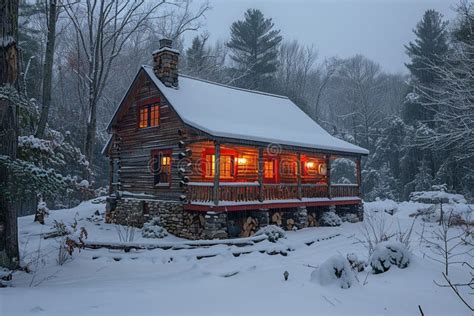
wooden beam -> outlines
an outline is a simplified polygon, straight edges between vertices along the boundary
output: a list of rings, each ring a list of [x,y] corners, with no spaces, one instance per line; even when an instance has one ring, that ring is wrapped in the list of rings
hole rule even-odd
[[[112,195],[114,190],[113,189],[113,183],[114,165],[113,158],[111,157],[109,157],[109,195]]]
[[[299,151],[297,154],[297,195],[298,199],[302,200],[302,192],[301,185],[302,179],[301,181],[302,173],[301,158],[301,154]]]
[[[328,194],[328,198],[330,198],[332,197],[331,190],[331,157],[330,155],[326,155],[326,160],[327,174],[327,178]]]
[[[261,147],[259,147],[258,152],[258,172],[259,192],[259,201],[263,201],[264,199],[264,186],[263,182],[264,164],[264,149]]]
[[[291,208],[293,208],[300,206],[319,206],[342,205],[359,205],[361,202],[360,198],[354,198],[346,200],[340,200],[314,201],[308,202],[304,201],[298,202],[270,202],[264,203],[246,204],[224,205],[215,206],[213,205],[191,204],[185,204],[184,209],[188,211],[200,211],[204,212],[211,211],[223,211],[227,212],[248,210],[263,209]]]
[[[356,160],[356,178],[358,190],[358,196],[361,196],[361,157],[358,157]]]
[[[220,143],[216,141],[215,144],[215,151],[214,172],[214,180],[213,195],[214,205],[218,205],[219,199],[219,188],[220,168]]]

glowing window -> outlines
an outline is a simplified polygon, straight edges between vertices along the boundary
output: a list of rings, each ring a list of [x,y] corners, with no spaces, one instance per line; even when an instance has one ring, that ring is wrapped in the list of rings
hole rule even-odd
[[[228,155],[222,155],[220,158],[220,178],[229,178],[233,177],[233,157]],[[215,173],[215,155],[206,155],[206,160],[205,158],[206,165],[205,169],[206,173],[205,172],[206,177],[213,177]]]
[[[154,183],[155,185],[160,184],[169,184],[171,180],[171,153],[156,152],[153,157],[153,165]]]
[[[160,108],[158,104],[149,104],[140,107],[139,116],[139,128],[144,128],[157,126],[159,125],[160,113]]]
[[[264,161],[264,178],[271,179],[273,179],[275,175],[275,172],[274,161],[270,160],[266,161]]]

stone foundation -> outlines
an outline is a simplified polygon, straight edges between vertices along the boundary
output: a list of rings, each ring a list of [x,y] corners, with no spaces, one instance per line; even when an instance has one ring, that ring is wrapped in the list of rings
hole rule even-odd
[[[318,221],[322,212],[331,210],[336,212],[340,217],[345,216],[353,221],[363,221],[363,204],[342,206],[308,207],[302,207],[283,209],[263,209],[244,211],[230,215],[226,212],[195,212],[185,211],[181,202],[160,200],[122,197],[117,199],[108,197],[107,201],[106,214],[106,222],[139,227],[154,217],[159,217],[164,228],[170,233],[176,236],[188,239],[221,239],[239,237],[242,227],[242,220],[249,216],[257,219],[258,225],[257,230],[270,224],[276,224],[271,221],[271,216],[278,211],[282,217],[281,228],[289,230],[288,220],[291,219],[294,223],[291,229],[300,229],[308,227],[308,215],[316,215]]]
[[[152,218],[158,216],[164,228],[170,233],[176,236],[189,239],[199,239],[203,238],[203,228],[201,228],[203,220],[199,218],[199,213],[184,211],[182,203],[174,201],[155,200],[134,198],[121,198],[119,199],[109,199],[107,205],[107,214],[108,222],[133,226],[141,228],[143,224]]]

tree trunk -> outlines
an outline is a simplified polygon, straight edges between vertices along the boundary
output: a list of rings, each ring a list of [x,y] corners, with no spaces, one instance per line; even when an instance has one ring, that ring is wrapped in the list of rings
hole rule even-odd
[[[89,166],[92,167],[93,157],[93,152],[95,144],[96,126],[96,122],[97,104],[96,99],[93,93],[94,88],[91,83],[90,89],[89,87],[90,92],[89,105],[87,121],[86,126],[86,130],[85,145],[84,149],[86,158],[89,162]],[[91,174],[89,174],[86,167],[84,177],[90,180]]]
[[[44,61],[43,70],[43,80],[42,103],[42,108],[36,136],[42,138],[44,134],[45,129],[48,118],[51,99],[52,71],[53,67],[56,29],[57,15],[57,4],[56,0],[50,0],[49,6],[48,19],[48,27],[47,42]]]
[[[10,85],[17,86],[18,68],[17,32],[18,24],[18,1],[14,0],[2,0],[0,7],[0,86]],[[0,197],[0,266],[4,266],[13,269],[19,266],[18,234],[17,229],[17,213],[11,202],[3,193]],[[17,110],[16,105],[7,100],[0,100],[0,155],[6,155],[14,159],[16,158],[17,140]],[[2,186],[8,183],[9,174],[7,168],[0,168],[0,185]]]

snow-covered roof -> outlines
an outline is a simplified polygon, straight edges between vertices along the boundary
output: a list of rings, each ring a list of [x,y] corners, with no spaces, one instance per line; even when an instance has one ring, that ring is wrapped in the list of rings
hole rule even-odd
[[[362,154],[368,154],[368,150],[344,141],[332,136],[316,123],[292,102],[287,97],[237,88],[190,77],[185,75],[179,74],[179,88],[167,87],[156,77],[151,66],[141,66],[170,103],[184,122],[189,125],[214,136],[293,146]]]

